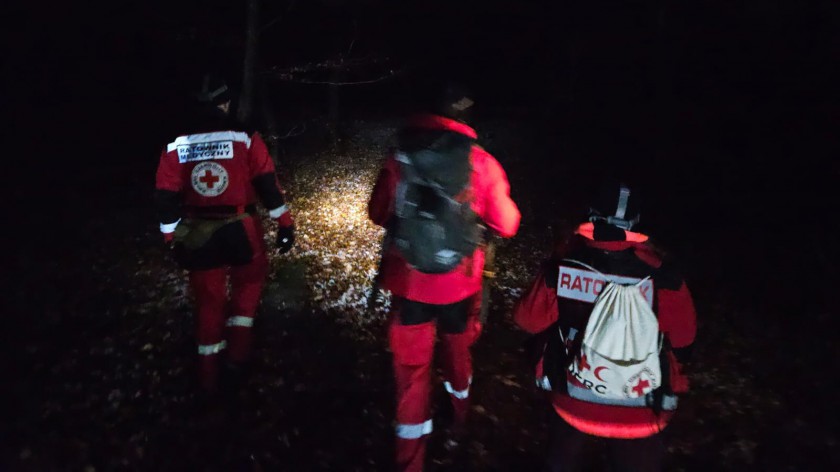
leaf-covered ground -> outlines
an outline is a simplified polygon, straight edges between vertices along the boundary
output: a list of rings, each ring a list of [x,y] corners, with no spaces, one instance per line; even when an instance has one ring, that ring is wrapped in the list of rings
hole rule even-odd
[[[367,471],[390,470],[393,441],[393,385],[385,335],[387,294],[380,294],[374,314],[365,310],[379,255],[381,232],[366,219],[366,201],[394,124],[359,122],[349,131],[350,139],[342,147],[287,154],[282,167],[298,226],[297,247],[287,255],[271,254],[272,271],[257,324],[254,373],[240,397],[226,408],[202,410],[195,408],[193,318],[184,274],[173,265],[161,247],[148,197],[155,162],[80,176],[73,202],[78,211],[43,223],[36,214],[21,222],[38,230],[17,241],[4,282],[9,323],[2,337],[4,413],[0,429],[0,470],[19,471]],[[669,470],[837,470],[837,431],[820,407],[829,395],[800,392],[828,388],[827,382],[803,380],[819,372],[781,343],[782,336],[727,296],[727,283],[708,264],[692,272],[700,319],[700,331],[691,367],[692,391],[682,400],[680,413],[670,428]],[[493,289],[490,322],[474,349],[475,369],[469,438],[457,452],[442,447],[447,425],[442,386],[435,388],[436,426],[429,449],[429,470],[539,470],[546,433],[547,409],[521,356],[524,337],[510,322],[510,309],[548,248],[552,227],[568,217],[544,214],[560,207],[547,204],[532,182],[542,182],[538,167],[522,156],[529,150],[505,124],[488,122],[479,130],[494,138],[487,144],[506,168],[524,216],[521,234],[499,246],[499,276]],[[591,450],[593,470],[604,470],[598,448]],[[714,248],[697,247],[691,260],[700,261]],[[768,368],[769,362],[789,362],[780,369]],[[816,350],[832,351],[828,341]]]

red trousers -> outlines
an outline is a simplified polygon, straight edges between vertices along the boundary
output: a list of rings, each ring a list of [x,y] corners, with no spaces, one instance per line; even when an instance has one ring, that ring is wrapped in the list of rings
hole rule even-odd
[[[218,388],[220,356],[225,355],[232,363],[244,363],[250,355],[252,342],[252,326],[268,271],[268,263],[261,224],[256,218],[246,218],[243,222],[254,256],[250,263],[241,266],[216,268],[207,270],[191,271],[189,277],[196,305],[197,335],[199,362],[198,370],[200,384],[205,390],[213,391]],[[228,297],[228,282],[230,282],[230,293]]]
[[[392,352],[396,387],[396,460],[398,471],[423,471],[427,437],[432,431],[432,424],[430,402],[432,365],[438,324],[436,320],[415,324],[404,324],[399,312],[400,308],[396,303],[389,329],[389,341]],[[470,348],[480,335],[481,325],[478,316],[481,298],[480,293],[469,301],[465,330],[459,333],[441,333],[444,381],[444,388],[448,391],[453,406],[455,427],[463,427],[469,407],[469,389],[472,379],[472,366]]]

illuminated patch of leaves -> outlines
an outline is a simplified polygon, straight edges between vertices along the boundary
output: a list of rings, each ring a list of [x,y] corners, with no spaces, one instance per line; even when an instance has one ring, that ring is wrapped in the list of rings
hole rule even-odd
[[[312,295],[312,301],[317,308],[338,315],[339,319],[362,325],[381,320],[389,307],[389,295],[380,291],[372,309],[368,311],[368,302],[378,267],[384,230],[371,222],[367,213],[367,204],[379,169],[384,159],[389,135],[392,131],[376,128],[348,145],[345,152],[327,151],[304,160],[294,168],[294,181],[289,184],[290,203],[296,223],[296,247],[288,257],[306,264],[306,281]],[[283,256],[275,259],[275,264],[284,264]]]

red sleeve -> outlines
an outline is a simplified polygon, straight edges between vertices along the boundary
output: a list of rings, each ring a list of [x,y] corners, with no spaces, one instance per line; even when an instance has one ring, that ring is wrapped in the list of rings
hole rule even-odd
[[[693,343],[697,330],[695,309],[691,295],[685,283],[683,283],[678,290],[671,290],[663,289],[658,291],[658,316],[661,331],[666,334],[673,348],[683,348]]]
[[[398,170],[396,166],[396,161],[392,157],[388,157],[378,176],[368,203],[368,210],[369,216],[374,223],[383,227],[388,222],[392,215],[398,175],[397,174]]]
[[[252,136],[249,151],[249,162],[250,178],[252,178],[269,173],[275,173],[275,166],[267,147],[259,133],[255,132]]]
[[[516,205],[510,197],[510,186],[505,171],[494,157],[479,148],[478,152],[486,154],[486,162],[484,172],[487,183],[486,188],[484,214],[480,216],[487,225],[501,236],[508,238],[515,235],[519,227],[521,215]]]
[[[548,287],[545,282],[545,275],[542,271],[530,288],[517,303],[514,309],[514,320],[517,325],[525,331],[533,334],[541,332],[548,328],[552,324],[557,321],[558,315],[557,297],[553,290]]]
[[[177,158],[177,153],[173,152],[169,153],[165,147],[161,154],[159,163],[156,174],[156,189],[162,190],[166,190],[174,192],[180,192],[182,188],[181,168]]]

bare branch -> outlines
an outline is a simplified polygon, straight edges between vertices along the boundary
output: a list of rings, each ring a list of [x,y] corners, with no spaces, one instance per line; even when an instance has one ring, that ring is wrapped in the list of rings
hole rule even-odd
[[[390,79],[402,72],[402,70],[397,71],[391,71],[387,74],[373,79],[354,81],[326,81],[303,79],[295,79],[290,76],[292,75],[281,75],[277,78],[286,82],[305,84],[326,85],[342,86],[351,85],[360,85],[376,83]]]
[[[283,14],[279,15],[264,25],[259,31],[260,35],[261,34],[274,25],[282,20],[286,16],[291,12],[296,4],[296,0],[291,0],[286,10]]]
[[[357,20],[353,20],[354,33],[353,38],[350,44],[346,53],[347,57],[351,54],[353,47],[358,37],[358,24]]]
[[[285,139],[298,136],[304,133],[307,128],[306,123],[299,124],[301,125],[296,125],[288,131],[286,135],[277,138],[279,139]]]
[[[285,14],[276,17],[267,23],[261,28],[259,32],[263,33],[268,29],[275,24],[279,22],[284,18]]]
[[[290,66],[285,68],[277,67],[273,67],[267,70],[266,73],[279,75],[304,73],[318,71],[338,69],[349,69],[355,67],[361,67],[375,64],[386,63],[390,58],[363,57],[354,59],[334,58],[328,59],[318,62],[313,62],[306,64]]]
[[[302,123],[291,128],[285,135],[281,136],[270,134],[266,135],[265,138],[268,141],[274,142],[280,140],[282,140],[302,135],[307,129],[306,123]]]

